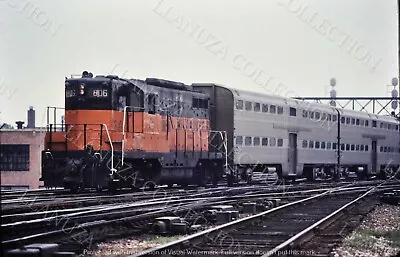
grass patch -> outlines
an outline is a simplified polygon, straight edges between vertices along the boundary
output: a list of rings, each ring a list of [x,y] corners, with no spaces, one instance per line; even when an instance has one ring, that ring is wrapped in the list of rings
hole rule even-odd
[[[389,231],[369,229],[362,229],[352,236],[349,241],[348,244],[353,247],[358,248],[363,248],[372,249],[376,247],[375,244],[378,243],[379,239],[384,239],[385,243],[390,246],[396,248],[400,248],[400,230],[393,230]]]

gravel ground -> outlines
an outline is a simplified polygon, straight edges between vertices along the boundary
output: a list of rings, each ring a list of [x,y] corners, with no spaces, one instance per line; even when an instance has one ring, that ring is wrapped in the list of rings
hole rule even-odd
[[[341,256],[346,257],[354,256],[379,257],[400,255],[400,206],[396,206],[385,204],[381,204],[365,218],[360,226],[354,232],[344,239],[343,244],[333,252],[333,256],[337,257]]]
[[[167,237],[155,235],[144,235],[139,238],[131,239],[123,239],[115,241],[109,242],[105,242],[98,244],[96,249],[92,250],[84,250],[80,257],[110,256],[111,257],[120,257],[130,255],[141,252],[141,251],[179,239],[182,236],[173,236]]]

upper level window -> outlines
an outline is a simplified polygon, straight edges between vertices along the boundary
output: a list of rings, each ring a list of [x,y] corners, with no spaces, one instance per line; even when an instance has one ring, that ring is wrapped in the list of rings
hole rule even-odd
[[[241,100],[237,100],[236,103],[236,109],[241,110],[243,110],[243,101]]]
[[[356,119],[356,125],[360,125],[360,120],[358,119]]]
[[[303,110],[303,117],[306,118],[308,117],[308,112],[305,110]]]
[[[277,142],[278,147],[282,147],[283,145],[283,139],[278,139]]]
[[[254,146],[259,146],[260,144],[260,137],[254,137],[253,142]]]
[[[319,120],[320,118],[320,112],[315,112],[315,119]]]
[[[309,118],[314,119],[314,113],[315,112],[311,111],[309,113]]]
[[[261,106],[260,108],[260,103],[254,103],[254,111],[256,112],[260,112]]]
[[[307,140],[303,140],[302,142],[302,146],[303,148],[307,148],[308,142]]]
[[[351,124],[354,125],[355,125],[355,118],[352,118],[351,120]]]
[[[274,105],[270,105],[270,113],[274,114],[275,112],[276,114],[276,106]]]
[[[243,143],[243,137],[241,136],[236,136],[236,145],[242,145]]]
[[[0,151],[0,171],[29,171],[29,167],[30,153],[29,145],[25,144],[1,144]]]
[[[245,110],[249,110],[248,111],[252,110],[252,102],[246,101],[245,104]]]
[[[290,107],[290,114],[289,112],[290,116],[296,116],[297,112],[296,114],[296,108]]]
[[[329,149],[327,150],[331,149],[331,142],[327,142],[326,147],[326,149]]]
[[[377,122],[378,121],[374,120],[372,122],[372,127],[377,127]]]
[[[345,117],[341,117],[341,123],[344,124],[345,124],[346,118]]]
[[[268,105],[266,104],[262,104],[262,112],[266,112],[264,113],[268,112]]]
[[[283,114],[283,107],[279,106],[278,105],[277,112],[279,114]]]
[[[264,146],[268,146],[268,138],[263,137],[262,140],[262,145]]]
[[[245,145],[248,146],[252,145],[252,138],[250,137],[245,137]]]
[[[312,141],[309,141],[309,148],[312,148],[310,149],[314,148],[314,141],[310,140]]]
[[[346,117],[346,124],[350,124],[351,118],[350,117]]]
[[[369,121],[367,120],[365,120],[365,126],[368,127],[369,125]]]
[[[337,121],[337,116],[335,115],[332,116],[332,121],[335,122]]]
[[[271,138],[270,141],[270,146],[276,146],[276,138]]]

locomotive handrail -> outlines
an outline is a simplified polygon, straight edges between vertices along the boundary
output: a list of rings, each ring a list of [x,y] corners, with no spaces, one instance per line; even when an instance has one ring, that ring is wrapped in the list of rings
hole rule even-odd
[[[216,133],[221,136],[222,141],[223,139],[223,144],[225,152],[225,165],[224,163],[225,169],[228,167],[228,155],[227,151],[228,153],[227,144],[227,132],[225,131],[216,131],[210,130],[210,133]]]
[[[53,123],[55,126],[56,122],[57,109],[64,110],[66,109],[64,107],[48,106],[46,107],[47,111],[47,125],[51,124],[50,123],[50,109],[53,109],[54,111],[53,115],[54,123]],[[63,127],[63,124],[60,125]]]
[[[107,125],[103,123],[78,123],[74,124],[63,124],[67,126],[72,125],[72,126],[77,125],[81,125],[85,126],[90,125],[101,125],[101,131],[103,126],[104,126],[106,130],[107,136],[109,140],[111,151],[111,175],[113,175],[116,170],[114,167],[114,149],[109,131]],[[50,127],[50,136],[51,138],[52,130],[51,132],[51,127],[54,125],[54,126],[61,125],[61,124],[48,124],[47,127]],[[65,131],[66,133],[69,131]]]

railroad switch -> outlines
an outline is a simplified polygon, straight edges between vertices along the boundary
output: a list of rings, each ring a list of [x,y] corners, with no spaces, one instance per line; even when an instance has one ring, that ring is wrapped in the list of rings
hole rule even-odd
[[[75,253],[71,252],[58,252],[59,248],[59,244],[30,244],[32,245],[28,245],[21,247],[23,248],[9,250],[6,255],[6,256],[11,257],[18,257],[22,256],[31,257],[75,257],[76,255]]]
[[[239,215],[239,212],[237,211],[217,211],[216,214],[216,219],[218,223],[225,223],[238,219]]]
[[[183,234],[187,233],[187,232],[189,228],[188,223],[183,219],[179,217],[171,216],[164,216],[166,217],[161,217],[157,218],[155,222],[151,224],[150,223],[153,232],[157,234],[161,234],[174,233]]]
[[[245,203],[244,202],[243,207],[242,209],[243,213],[247,213],[254,214],[257,212],[256,205],[256,203],[254,202],[248,202],[250,203]]]

